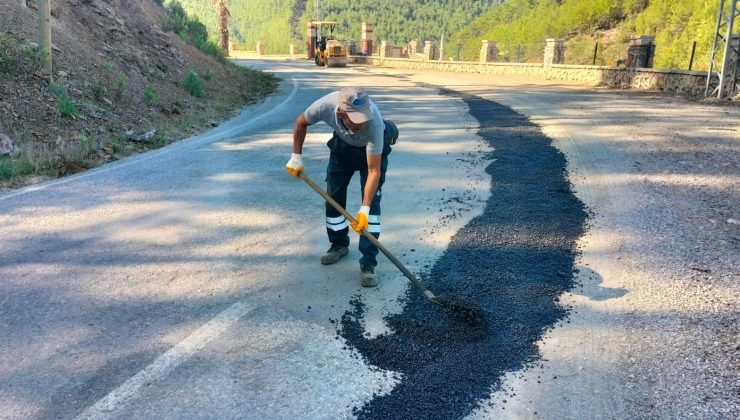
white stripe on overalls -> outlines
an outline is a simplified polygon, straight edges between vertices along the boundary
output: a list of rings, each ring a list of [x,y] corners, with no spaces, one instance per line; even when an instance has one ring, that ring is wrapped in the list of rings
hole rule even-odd
[[[369,215],[368,218],[368,231],[371,233],[375,233],[379,234],[380,232],[380,215]]]
[[[339,231],[343,229],[348,228],[348,222],[344,216],[339,216],[337,217],[326,217],[326,227],[334,231]]]

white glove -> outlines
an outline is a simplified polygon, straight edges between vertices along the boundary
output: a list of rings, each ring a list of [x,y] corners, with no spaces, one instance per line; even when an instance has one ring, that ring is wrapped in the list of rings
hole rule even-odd
[[[298,177],[300,173],[304,171],[304,166],[302,156],[301,154],[292,153],[290,159],[286,165],[286,169],[293,177]]]

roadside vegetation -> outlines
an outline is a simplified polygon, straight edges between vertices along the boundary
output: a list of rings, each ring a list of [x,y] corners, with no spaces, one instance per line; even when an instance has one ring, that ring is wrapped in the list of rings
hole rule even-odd
[[[92,138],[86,135],[81,136],[76,142],[66,142],[49,145],[32,141],[29,130],[21,130],[14,133],[15,140],[13,152],[6,155],[0,155],[0,180],[35,174],[58,175],[61,167],[84,167],[88,158],[96,152]],[[36,45],[14,35],[0,32],[0,83],[9,83],[15,81],[28,85],[36,83],[41,66],[41,61],[45,53]],[[50,101],[55,102],[59,115],[63,118],[74,119],[78,113],[77,105],[69,96],[63,85],[56,83],[51,83],[46,92]],[[1,126],[0,134],[4,134]]]
[[[314,1],[298,0],[255,0],[255,2],[229,2],[231,39],[242,49],[254,50],[257,42],[263,41],[267,54],[285,54],[292,42],[302,51],[305,46],[307,20],[316,18],[338,21],[334,36],[343,41],[360,39],[362,22],[373,23],[376,43],[385,40],[397,45],[406,44],[413,39],[437,41],[445,34],[445,57],[477,61],[482,39],[497,41],[499,61],[541,61],[545,38],[566,38],[566,62],[570,64],[593,64],[595,48],[597,65],[615,65],[626,58],[626,49],[632,35],[654,35],[656,48],[654,64],[660,68],[688,68],[694,41],[696,48],[692,69],[705,70],[716,22],[717,2],[704,0],[458,0],[404,0],[388,1],[366,0],[322,0],[318,17]],[[211,35],[210,41],[215,42],[219,19],[212,0],[165,0],[175,11],[180,8],[203,22]]]
[[[0,80],[13,76],[21,76],[31,74],[37,71],[41,68],[41,60],[44,58],[45,54],[41,48],[9,33],[0,32]]]
[[[443,33],[447,39],[486,11],[500,4],[502,0],[479,1],[475,0],[430,0],[426,1],[410,0],[381,1],[371,0],[321,0],[322,19],[337,20],[340,39],[357,40],[361,39],[361,25],[363,21],[372,23],[376,42],[385,40],[395,44],[403,44],[415,39],[420,41],[431,40],[439,41]],[[314,1],[308,1],[306,5],[306,16],[314,17]]]
[[[339,22],[334,35],[342,41],[361,39],[361,22],[374,23],[375,39],[401,43],[414,39],[424,40],[439,39],[442,33],[449,36],[471,22],[477,16],[503,0],[430,0],[426,1],[408,0],[388,1],[366,0],[321,0],[320,5],[320,15],[316,17],[314,0],[255,0],[251,1],[231,1],[229,5],[231,38],[237,42],[238,48],[254,50],[257,42],[263,41],[267,54],[287,54],[289,46],[293,42],[301,51],[305,48],[307,20],[311,19],[332,20]],[[204,22],[211,34],[216,34],[218,16],[211,0],[179,0],[185,10]]]
[[[186,88],[191,95],[195,97],[200,98],[204,96],[200,80],[198,76],[194,71],[190,70],[187,75],[185,79],[184,84]]]
[[[214,38],[209,40],[209,31],[205,24],[200,21],[198,17],[189,15],[179,1],[171,1],[166,4],[168,11],[168,18],[163,27],[164,30],[173,31],[184,41],[189,43],[195,46],[202,51],[223,61],[225,57],[224,51],[220,49]],[[218,32],[215,25],[211,28],[211,33],[215,34]]]
[[[0,16],[0,144],[0,189],[18,187],[42,180],[71,174],[131,155],[154,149],[214,126],[242,106],[260,100],[274,91],[277,81],[272,75],[236,66],[226,59],[224,53],[210,37],[205,25],[176,5],[166,8],[150,0],[134,2],[127,7],[112,6],[99,14],[90,8],[77,8],[61,2],[56,8],[55,18],[64,21],[68,27],[78,27],[72,23],[93,18],[101,22],[73,33],[55,32],[54,74],[44,74],[41,63],[45,53],[34,43],[33,32],[25,29],[34,27],[35,13],[14,3],[8,4],[10,15]],[[136,22],[136,27],[128,28],[127,22]]]
[[[287,54],[289,45],[297,39],[302,39],[302,34],[305,30],[305,24],[298,28],[292,28],[291,24],[295,9],[300,3],[305,5],[306,1],[292,0],[273,0],[235,1],[231,0],[228,6],[230,15],[229,22],[230,40],[237,43],[239,49],[255,50],[257,41],[264,41],[267,53],[274,54]],[[178,4],[188,13],[204,23],[210,35],[210,40],[215,43],[218,33],[218,12],[214,5],[214,0],[165,0],[164,4],[169,7]],[[312,8],[315,1],[309,1]],[[298,15],[303,16],[303,8]]]
[[[656,35],[655,68],[688,68],[693,42],[697,41],[694,69],[705,69],[716,23],[717,2],[701,0],[571,0],[508,0],[504,4],[490,9],[450,39],[448,51],[459,51],[460,58],[466,60],[477,60],[482,39],[495,40],[498,44],[500,59],[506,61],[538,61],[541,57],[545,39],[554,37],[567,39],[566,62],[574,64],[592,64],[596,41],[600,44],[596,64],[614,65],[621,59],[626,58],[626,50],[631,35]]]

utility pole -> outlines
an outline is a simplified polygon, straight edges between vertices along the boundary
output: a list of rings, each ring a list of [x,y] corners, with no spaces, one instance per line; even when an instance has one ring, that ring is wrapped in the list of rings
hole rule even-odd
[[[49,81],[53,81],[52,56],[52,51],[51,30],[50,21],[51,17],[50,12],[50,0],[37,0],[38,12],[38,27],[39,45],[44,54],[42,61],[44,70],[49,76]]]
[[[716,28],[709,66],[705,91],[705,97],[716,95],[719,99],[727,99],[740,90],[740,77],[738,66],[740,59],[740,38],[734,32],[734,24],[740,13],[738,0],[719,0],[719,8]],[[711,84],[713,80],[718,80],[718,86],[711,91]]]

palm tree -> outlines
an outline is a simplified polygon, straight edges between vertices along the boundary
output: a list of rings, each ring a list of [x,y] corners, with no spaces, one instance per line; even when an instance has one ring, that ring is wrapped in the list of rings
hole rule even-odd
[[[213,0],[216,7],[218,11],[219,19],[218,17],[219,33],[219,42],[220,48],[224,50],[228,50],[229,35],[228,24],[228,19],[230,15],[228,8],[228,0]]]

